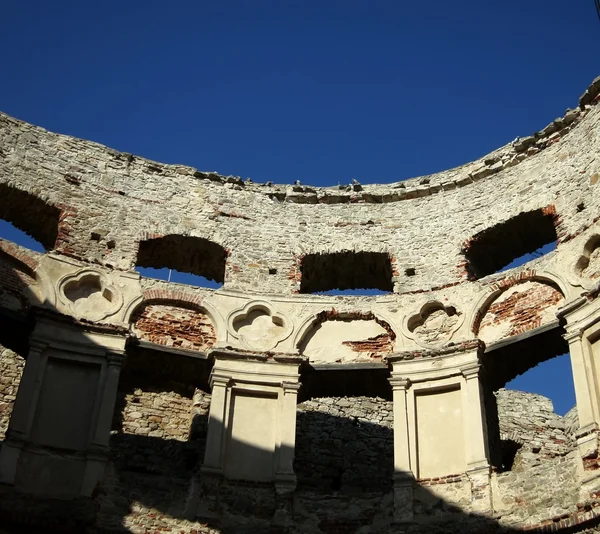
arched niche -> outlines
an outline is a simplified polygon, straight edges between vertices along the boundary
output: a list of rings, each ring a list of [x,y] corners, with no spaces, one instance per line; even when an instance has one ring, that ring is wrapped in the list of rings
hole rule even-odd
[[[139,340],[169,347],[205,352],[216,343],[217,336],[214,322],[205,307],[188,301],[152,299],[143,301],[131,314],[130,321],[133,331]]]
[[[310,363],[323,364],[361,362],[378,362],[393,351],[396,334],[388,322],[376,316],[371,312],[339,312],[334,309],[318,313],[301,331],[302,333],[297,345],[300,353],[308,357]]]
[[[533,277],[517,280],[509,280],[486,298],[476,315],[473,325],[473,332],[488,345],[503,339],[524,333],[549,324],[556,320],[556,310],[565,302],[564,294],[558,284],[551,280]]]

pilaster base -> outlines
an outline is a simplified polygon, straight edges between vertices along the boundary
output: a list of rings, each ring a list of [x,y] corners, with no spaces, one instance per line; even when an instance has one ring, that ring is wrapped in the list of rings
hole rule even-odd
[[[396,474],[394,477],[394,485],[393,489],[394,497],[394,511],[393,522],[396,524],[401,524],[412,523],[414,516],[414,484],[415,482],[412,476],[404,474]]]
[[[493,511],[491,483],[491,470],[490,466],[486,465],[467,470],[467,475],[471,484],[471,511],[480,514],[491,514]]]

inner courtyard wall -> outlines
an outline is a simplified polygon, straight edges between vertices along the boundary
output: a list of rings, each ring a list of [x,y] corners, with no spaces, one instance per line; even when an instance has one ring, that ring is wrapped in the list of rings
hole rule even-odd
[[[519,139],[475,162],[435,175],[384,185],[321,188],[256,184],[176,165],[163,165],[93,143],[55,134],[0,114],[0,216],[44,242],[47,254],[37,254],[0,239],[0,339],[8,348],[0,349],[0,513],[20,523],[44,509],[54,529],[66,504],[42,499],[53,495],[51,479],[45,482],[48,493],[24,501],[11,487],[45,462],[63,462],[80,494],[89,532],[208,531],[212,528],[263,530],[285,526],[304,532],[418,531],[424,524],[479,522],[479,532],[500,525],[544,529],[572,528],[600,517],[597,486],[598,440],[593,430],[597,380],[586,371],[596,366],[600,232],[598,217],[600,162],[600,81],[595,79],[576,110],[570,110],[535,135]],[[571,351],[579,407],[563,418],[555,415],[548,398],[500,389],[492,403],[492,391],[555,352],[540,341],[549,332]],[[514,221],[542,219],[558,240],[556,250],[515,268],[480,277],[472,264]],[[316,395],[295,405],[304,377],[335,369],[361,376],[386,376],[392,366],[393,402],[377,396],[383,385],[376,380],[357,397]],[[89,425],[76,446],[60,451],[36,443],[30,432],[41,424],[35,413],[53,405],[66,422],[73,390],[81,392],[80,414]],[[225,282],[221,290],[213,290],[140,277],[135,266],[185,268]],[[372,285],[391,291],[379,297],[316,295],[310,291],[358,284],[348,269],[363,273]],[[223,457],[261,458],[260,480],[242,476]],[[423,428],[436,435],[456,431],[452,439],[424,440]],[[434,466],[433,476],[414,478],[421,466]],[[81,381],[93,374],[95,387],[83,392]],[[498,462],[485,449],[494,440]],[[250,416],[256,406],[265,408],[259,419]],[[456,415],[455,430],[443,410]],[[49,424],[43,426],[46,437],[55,438]],[[525,354],[525,340],[537,351]]]

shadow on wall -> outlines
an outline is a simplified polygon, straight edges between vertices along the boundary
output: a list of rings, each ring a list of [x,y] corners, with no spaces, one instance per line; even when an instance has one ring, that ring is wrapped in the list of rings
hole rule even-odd
[[[6,486],[1,489],[0,512],[4,531],[11,534],[40,532],[51,533],[101,533],[216,532],[227,534],[256,533],[312,533],[423,532],[458,533],[519,532],[511,529],[503,529],[492,519],[462,512],[456,505],[441,498],[427,488],[415,485],[415,517],[412,525],[392,525],[393,496],[390,484],[380,489],[349,484],[342,478],[337,488],[323,486],[323,476],[313,481],[304,477],[294,496],[278,495],[271,484],[202,479],[197,461],[202,455],[202,449],[190,450],[190,443],[120,433],[111,439],[111,458],[105,478],[92,499],[59,500],[16,493]],[[208,515],[195,521],[188,521],[186,508],[194,484],[199,501],[195,509],[202,510]],[[150,451],[155,462],[144,465],[131,460],[133,451]],[[381,435],[381,428],[367,424],[377,435]],[[325,421],[329,426],[340,426],[340,421]],[[254,455],[258,451],[243,451],[242,454]],[[349,469],[345,475],[353,477]]]
[[[26,483],[19,477],[29,467],[19,460],[15,485],[0,485],[0,524],[6,533],[69,533],[217,532],[236,534],[247,532],[299,533],[436,532],[509,532],[492,519],[462,512],[456,505],[441,498],[431,489],[415,484],[415,519],[407,525],[392,525],[393,497],[391,483],[377,485],[381,478],[390,475],[389,446],[352,449],[357,458],[344,457],[341,474],[330,474],[324,465],[305,466],[302,451],[312,446],[310,434],[322,427],[342,428],[342,445],[360,434],[362,444],[380,442],[390,444],[391,429],[363,422],[358,431],[354,421],[320,413],[311,420],[306,414],[300,418],[299,454],[296,462],[300,483],[295,494],[277,493],[271,483],[228,481],[204,476],[200,471],[207,429],[207,413],[196,413],[190,423],[191,435],[181,440],[122,432],[124,408],[135,396],[134,374],[123,371],[115,410],[117,431],[111,436],[109,458],[105,475],[89,498],[52,498],[56,488],[62,485],[67,471],[51,466],[51,459],[78,457],[78,451],[65,452],[55,445],[65,434],[89,437],[81,418],[81,406],[94,403],[85,397],[96,395],[96,388],[83,389],[74,382],[61,382],[60,401],[55,407],[50,396],[43,411],[38,402],[31,441],[22,450],[30,449],[48,470],[29,471]],[[22,341],[35,329],[36,309],[10,310],[0,307],[0,344],[12,348],[26,358],[30,348]],[[329,434],[323,442],[322,461],[340,459],[339,444]],[[243,443],[236,443],[235,448],[240,458],[251,458],[264,454]],[[85,450],[88,445],[84,438],[74,449]],[[197,513],[203,518],[196,521],[187,521]],[[90,338],[80,333],[81,340],[88,344]],[[140,418],[129,412],[129,421]],[[0,284],[0,293],[9,291]],[[373,466],[372,474],[364,467]],[[60,428],[68,430],[57,436]]]

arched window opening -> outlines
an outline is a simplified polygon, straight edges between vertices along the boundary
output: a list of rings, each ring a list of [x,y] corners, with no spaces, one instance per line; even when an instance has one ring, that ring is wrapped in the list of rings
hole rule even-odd
[[[470,279],[478,279],[500,271],[515,267],[549,252],[556,247],[557,237],[555,222],[556,216],[554,208],[550,207],[520,214],[508,220],[481,231],[470,239],[463,248],[463,253],[466,259],[466,266],[467,274]]]
[[[300,264],[301,278],[300,293],[316,293],[356,295],[369,295],[393,292],[393,273],[390,256],[386,253],[378,252],[365,252],[344,251],[335,253],[324,253],[308,254],[303,257]],[[378,293],[371,293],[374,289]]]
[[[222,287],[224,281],[227,253],[224,248],[217,244],[202,238],[176,235],[170,235],[161,238],[151,239],[140,242],[136,267],[137,271],[144,276],[184,284],[215,289]]]
[[[562,417],[566,415],[575,405],[575,393],[571,368],[570,355],[566,353],[544,361],[508,382],[505,387],[509,389],[542,395],[552,401],[554,412]]]
[[[54,248],[58,233],[60,210],[35,196],[4,184],[0,184],[0,219],[4,221],[0,229],[0,236],[28,248],[41,252]]]
[[[491,461],[501,472],[522,471],[536,465],[541,461],[552,461],[569,453],[576,445],[577,414],[574,408],[575,398],[568,346],[562,336],[563,330],[557,327],[547,331],[486,352],[483,359],[487,379],[484,385],[484,394]]]

